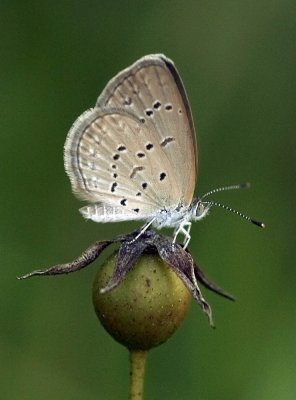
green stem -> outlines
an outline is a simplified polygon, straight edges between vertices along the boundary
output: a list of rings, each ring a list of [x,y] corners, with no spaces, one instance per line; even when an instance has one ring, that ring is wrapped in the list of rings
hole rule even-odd
[[[139,350],[130,350],[130,387],[129,400],[143,400],[143,392],[145,372],[145,368],[147,356],[148,352]]]

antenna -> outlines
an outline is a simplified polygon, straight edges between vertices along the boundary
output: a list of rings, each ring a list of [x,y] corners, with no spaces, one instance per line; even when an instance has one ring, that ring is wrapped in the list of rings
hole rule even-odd
[[[250,183],[246,182],[247,183],[244,183],[232,185],[227,186],[214,189],[204,194],[201,198],[201,200],[208,196],[213,194],[216,193],[231,190],[243,189],[247,189],[251,187]]]
[[[212,205],[222,208],[235,214],[254,224],[259,227],[264,228],[265,228],[265,224],[262,222],[255,220],[244,214],[238,211],[237,211],[230,207],[223,204],[211,201],[207,201],[203,202],[203,199],[209,196],[210,195],[220,192],[231,190],[243,189],[247,189],[251,187],[250,183],[246,182],[247,183],[236,184],[218,188],[212,190],[204,194],[200,199],[202,202],[209,205],[209,207],[214,206]]]
[[[212,206],[216,206],[222,208],[235,214],[254,224],[259,227],[264,228],[265,228],[265,224],[262,222],[255,220],[244,214],[230,207],[223,204],[211,201],[207,202],[204,203],[209,204],[210,208]],[[226,186],[226,190],[225,188],[222,188],[214,190],[215,191],[228,190]],[[239,186],[237,185],[233,186],[235,187],[229,187],[232,188],[236,188],[235,186]]]

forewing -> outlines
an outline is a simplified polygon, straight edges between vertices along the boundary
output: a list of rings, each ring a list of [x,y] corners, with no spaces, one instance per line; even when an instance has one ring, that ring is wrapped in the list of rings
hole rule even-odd
[[[97,101],[96,108],[116,108],[128,111],[146,125],[148,130],[156,134],[160,145],[163,151],[163,157],[167,158],[176,177],[176,185],[177,197],[187,205],[191,203],[194,192],[197,168],[197,160],[196,139],[190,107],[183,84],[173,62],[163,55],[159,54],[144,57],[128,68],[122,71],[109,82]]]

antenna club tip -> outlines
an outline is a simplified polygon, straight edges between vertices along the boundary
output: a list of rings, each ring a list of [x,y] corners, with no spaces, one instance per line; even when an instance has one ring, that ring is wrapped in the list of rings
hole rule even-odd
[[[267,226],[262,222],[258,221],[252,219],[251,222],[259,227],[264,228]]]
[[[251,186],[250,182],[247,182],[240,184],[240,187],[243,189],[247,189],[251,187]]]

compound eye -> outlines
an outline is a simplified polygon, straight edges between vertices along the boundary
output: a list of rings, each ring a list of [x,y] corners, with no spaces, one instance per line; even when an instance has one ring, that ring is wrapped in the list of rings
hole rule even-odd
[[[205,208],[203,202],[202,204],[201,202],[197,204],[196,211],[196,216],[201,216],[203,213]]]

